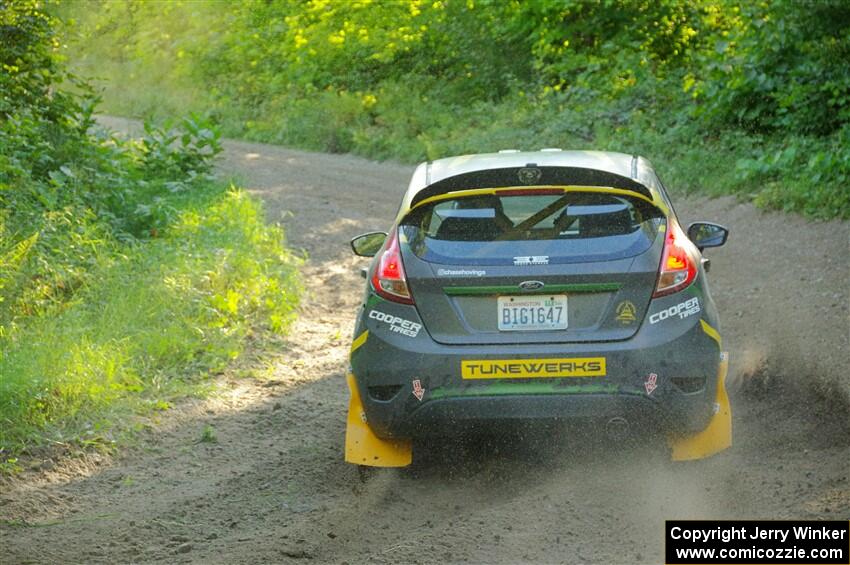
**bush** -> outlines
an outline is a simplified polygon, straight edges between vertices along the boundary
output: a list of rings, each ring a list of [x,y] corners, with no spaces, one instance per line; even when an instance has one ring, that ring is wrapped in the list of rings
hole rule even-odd
[[[332,152],[354,152],[373,157],[411,161],[510,147],[534,149],[543,146],[611,148],[642,154],[670,168],[671,186],[714,194],[736,193],[761,205],[794,210],[820,217],[847,217],[850,193],[824,185],[845,174],[841,157],[828,157],[850,117],[850,68],[845,64],[850,46],[850,6],[839,0],[805,3],[788,0],[743,4],[729,1],[545,0],[526,2],[444,0],[424,3],[416,0],[377,3],[277,0],[230,4],[171,1],[163,15],[157,5],[128,0],[65,4],[65,11],[79,18],[69,53],[77,69],[101,72],[107,80],[106,102],[108,110],[133,116],[172,115],[191,99],[220,119],[226,134]],[[786,158],[770,163],[774,152],[795,149],[795,169]],[[750,160],[770,169],[769,174],[747,172]],[[167,87],[150,87],[150,76]]]
[[[213,372],[219,371],[240,354],[248,338],[258,331],[284,332],[288,326],[297,303],[296,260],[285,250],[282,231],[264,225],[261,208],[243,192],[211,184],[195,186],[191,202],[183,203],[175,218],[152,240],[108,253],[103,248],[88,276],[88,282],[61,311],[27,317],[2,339],[0,362],[0,453],[15,453],[24,448],[46,442],[114,441],[116,431],[127,427],[107,416],[123,406],[138,409],[163,407],[176,397],[194,391]]]
[[[0,62],[4,66],[0,78],[0,472],[17,469],[14,454],[47,442],[111,441],[114,431],[125,429],[126,407],[164,408],[175,395],[197,392],[207,377],[237,357],[250,337],[285,332],[298,299],[297,262],[285,248],[281,228],[264,225],[261,207],[245,194],[211,177],[212,160],[221,150],[219,129],[208,117],[193,114],[173,126],[155,127],[146,122],[143,138],[126,142],[97,128],[92,117],[97,101],[89,84],[67,73],[56,56],[56,21],[34,0],[0,1]]]
[[[741,25],[735,26],[726,38],[717,40],[717,54],[705,55],[705,79],[694,91],[703,105],[699,112],[716,122],[740,126],[752,131],[768,132],[782,130],[815,135],[829,135],[850,122],[850,69],[846,63],[850,53],[850,4],[840,0],[828,0],[812,3],[783,0],[778,2],[745,4],[741,14]]]

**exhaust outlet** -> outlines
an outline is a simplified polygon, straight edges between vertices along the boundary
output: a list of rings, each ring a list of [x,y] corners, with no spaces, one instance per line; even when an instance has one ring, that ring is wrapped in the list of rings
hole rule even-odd
[[[606,433],[609,439],[618,442],[622,442],[629,438],[631,431],[630,423],[623,417],[614,417],[609,420],[606,425]]]

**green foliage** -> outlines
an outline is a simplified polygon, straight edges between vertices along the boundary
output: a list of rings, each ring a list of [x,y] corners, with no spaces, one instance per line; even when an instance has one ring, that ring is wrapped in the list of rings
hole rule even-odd
[[[43,442],[75,442],[83,446],[108,447],[130,408],[159,410],[169,407],[169,398],[201,390],[204,380],[239,355],[248,338],[286,331],[297,302],[296,260],[287,253],[281,229],[265,225],[261,207],[245,194],[210,177],[212,160],[221,150],[219,128],[206,116],[192,114],[178,123],[155,127],[148,123],[140,140],[122,140],[97,128],[91,116],[97,100],[87,84],[66,74],[56,55],[55,21],[35,0],[0,1],[0,59],[4,68],[0,76],[0,473],[16,470],[16,453]]]
[[[753,158],[744,158],[737,161],[738,176],[744,180],[764,187],[756,197],[756,203],[789,211],[799,210],[814,216],[823,215],[823,210],[834,210],[837,217],[850,217],[850,203],[847,186],[850,181],[850,154],[846,149],[850,140],[850,124],[846,126],[825,140],[799,139],[792,144],[755,149]]]
[[[38,0],[1,0],[0,5],[0,44],[4,47],[0,52],[0,65],[3,71],[0,75],[0,113],[10,117],[15,111],[24,111],[37,119],[52,118],[58,120],[68,119],[69,110],[76,110],[77,102],[74,97],[58,92],[51,92],[51,86],[60,79],[67,76],[55,60],[52,52],[58,45],[54,32],[55,20],[45,13]]]
[[[203,443],[218,443],[217,435],[214,428],[208,424],[203,428],[198,442]]]
[[[211,171],[212,160],[222,149],[220,142],[220,131],[205,119],[194,113],[180,121],[181,130],[172,129],[171,122],[166,121],[164,125],[155,128],[150,122],[144,123],[144,135],[141,139],[141,154],[144,164],[159,175],[192,176]],[[176,190],[175,186],[170,189]]]
[[[14,457],[9,457],[5,458],[0,458],[0,475],[9,475],[17,473],[23,470],[21,466],[18,463],[18,459]]]
[[[850,48],[850,5],[840,0],[803,3],[794,0],[742,3],[725,0],[459,0],[419,1],[254,0],[242,3],[173,1],[166,3],[115,0],[65,4],[64,11],[79,21],[68,33],[74,67],[107,78],[105,94],[108,109],[126,115],[164,117],[186,113],[190,101],[219,119],[226,134],[332,152],[350,152],[409,161],[509,147],[615,148],[652,157],[673,187],[714,193],[735,193],[766,206],[799,211],[818,217],[850,217],[850,192],[836,187],[847,171],[843,153],[834,154],[850,116],[850,66],[845,64]],[[774,159],[775,153],[794,149],[795,159]]]
[[[825,0],[812,3],[785,0],[771,3],[756,2],[744,4],[739,25],[733,26],[726,37],[717,39],[716,53],[704,54],[704,81],[695,88],[695,96],[705,104],[700,110],[713,121],[731,123],[755,131],[783,130],[816,135],[830,134],[850,122],[850,68],[846,63],[850,53],[850,4],[842,0]]]
[[[157,407],[160,402],[185,391],[187,383],[202,382],[210,373],[223,369],[231,359],[238,357],[247,339],[259,330],[282,332],[287,328],[297,302],[296,261],[285,250],[281,229],[265,226],[259,205],[242,191],[222,190],[218,184],[196,185],[190,201],[179,204],[179,214],[154,240],[119,248],[121,252],[102,257],[94,266],[86,286],[77,292],[73,303],[56,313],[23,319],[2,339],[0,354],[0,449],[14,450],[37,438],[66,441],[99,424],[98,417],[118,403]]]

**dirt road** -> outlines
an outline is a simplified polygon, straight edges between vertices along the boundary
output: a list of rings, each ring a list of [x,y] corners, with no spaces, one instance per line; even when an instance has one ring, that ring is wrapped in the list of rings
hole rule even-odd
[[[347,391],[343,380],[351,329],[363,282],[357,272],[364,262],[351,256],[346,241],[358,232],[387,228],[413,168],[347,157],[305,153],[264,145],[228,141],[222,168],[265,200],[270,220],[284,222],[291,245],[309,252],[303,278],[308,293],[298,321],[280,354],[269,357],[266,379],[227,378],[222,393],[206,400],[189,401],[167,413],[137,445],[117,459],[94,456],[46,464],[0,484],[0,562],[317,562],[660,563],[665,518],[850,518],[850,378],[848,374],[848,222],[813,223],[794,216],[764,213],[730,199],[706,201],[679,195],[677,209],[684,220],[709,219],[727,224],[733,232],[727,247],[712,251],[712,287],[722,315],[724,343],[733,357],[734,448],[708,461],[674,465],[650,454],[581,449],[567,437],[544,437],[529,445],[507,442],[491,446],[459,444],[436,454],[434,462],[417,472],[384,471],[361,484],[355,470],[341,461]],[[211,427],[218,442],[199,442],[204,426]]]

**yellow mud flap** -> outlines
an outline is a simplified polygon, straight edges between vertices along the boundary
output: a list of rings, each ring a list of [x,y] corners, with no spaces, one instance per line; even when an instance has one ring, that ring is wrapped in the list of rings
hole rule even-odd
[[[412,442],[408,440],[385,440],[377,437],[368,425],[358,390],[353,375],[349,373],[347,377],[348,386],[351,394],[348,413],[345,446],[345,461],[354,464],[379,467],[403,467],[411,464],[412,458]]]
[[[725,382],[728,369],[728,353],[723,351],[718,369],[717,391],[715,402],[715,413],[707,427],[701,432],[686,436],[671,437],[668,442],[672,450],[672,461],[678,461],[694,460],[705,458],[720,452],[731,446],[731,432],[732,428],[731,415],[731,408],[725,386]]]

